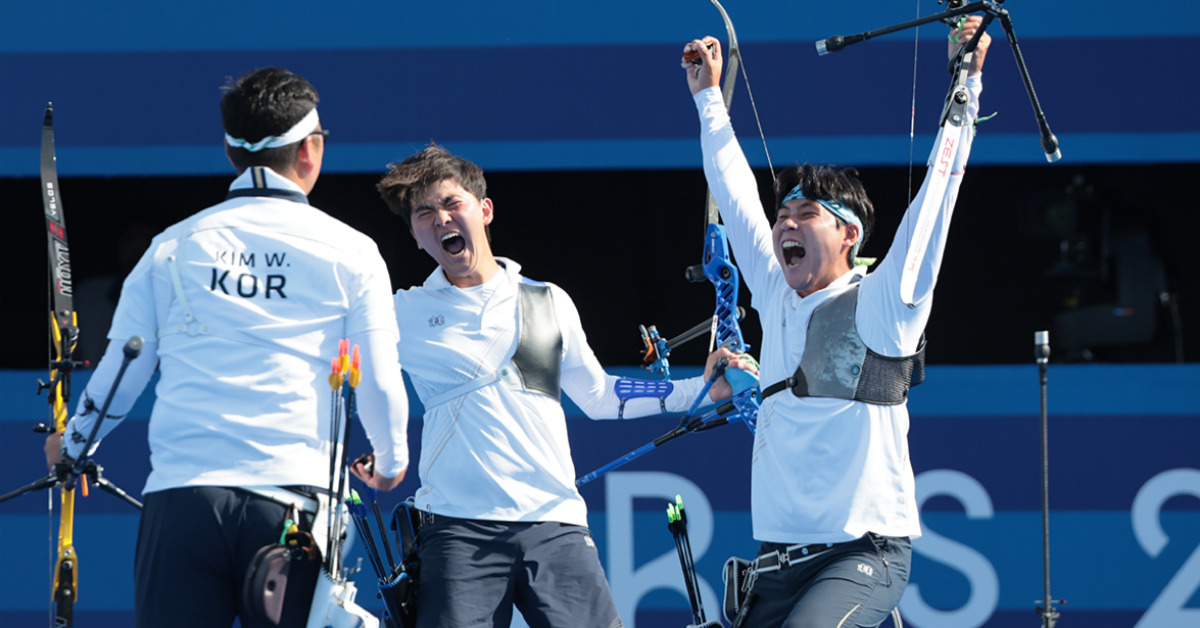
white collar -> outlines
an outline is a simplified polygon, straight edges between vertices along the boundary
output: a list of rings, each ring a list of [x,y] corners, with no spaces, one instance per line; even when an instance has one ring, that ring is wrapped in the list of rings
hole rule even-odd
[[[282,189],[295,191],[304,194],[304,190],[297,184],[293,181],[277,173],[269,168],[263,167],[262,169],[266,178],[266,188]],[[246,168],[231,184],[229,190],[243,189],[255,187],[252,178],[252,168]]]
[[[521,268],[520,264],[508,258],[497,256],[495,258],[500,268],[496,276],[484,283],[489,283],[496,280],[499,276],[503,275],[507,280],[511,282],[519,275]],[[439,265],[427,278],[422,287],[429,289],[440,289],[450,287],[455,287],[450,282]]]

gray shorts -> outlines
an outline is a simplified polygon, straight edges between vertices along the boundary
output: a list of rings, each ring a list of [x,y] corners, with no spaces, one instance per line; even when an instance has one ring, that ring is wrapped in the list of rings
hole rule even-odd
[[[899,602],[908,581],[912,546],[908,538],[886,537],[869,534],[856,540],[836,544],[811,560],[775,571],[759,574],[750,592],[747,615],[741,626],[759,628],[875,627],[882,623]],[[759,555],[784,548],[780,544],[764,543]]]
[[[531,628],[620,628],[622,624],[588,528],[555,522],[515,523],[448,518],[438,515],[421,527],[419,534],[420,577],[417,598],[417,628],[449,628],[484,626],[508,628],[515,605]]]

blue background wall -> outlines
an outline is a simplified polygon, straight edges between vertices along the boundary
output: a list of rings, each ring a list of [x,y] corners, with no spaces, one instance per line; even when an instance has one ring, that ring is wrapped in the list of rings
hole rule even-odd
[[[6,2],[0,5],[0,161],[0,176],[36,176],[37,123],[46,100],[55,102],[61,136],[73,138],[59,153],[63,175],[225,174],[228,165],[212,147],[222,135],[214,110],[224,78],[258,66],[283,65],[307,77],[323,91],[322,116],[339,148],[326,167],[339,172],[370,172],[434,139],[492,169],[692,168],[696,162],[695,124],[677,63],[682,42],[706,34],[725,35],[717,12],[704,0],[646,0],[599,3],[459,1],[450,12],[442,2],[371,1],[335,4],[323,1],[166,3],[134,0],[105,4],[64,0],[50,13],[40,3]],[[1200,119],[1192,115],[1198,88],[1180,72],[1200,50],[1200,6],[1174,2],[1168,11],[1138,11],[1117,0],[1011,1],[1008,6],[1043,105],[1066,157],[1076,163],[1200,161]],[[862,165],[908,163],[913,74],[914,31],[895,34],[822,58],[815,55],[814,40],[875,29],[939,10],[933,0],[837,3],[728,1],[766,132],[775,155]],[[1041,163],[1036,126],[1006,43],[998,40],[989,58],[987,108],[1002,114],[984,127],[992,138],[976,147],[973,165]],[[917,77],[917,162],[922,160],[946,90],[943,26],[922,28]],[[754,137],[744,85],[732,109],[743,138]],[[823,101],[819,120],[796,114],[800,93]],[[761,146],[751,140],[746,149],[756,163],[765,165]]]
[[[493,228],[498,252],[521,262],[531,276],[560,284],[574,296],[604,364],[627,364],[636,324],[655,324],[667,334],[691,327],[711,304],[711,292],[678,282],[682,267],[696,258],[703,188],[694,112],[677,65],[682,42],[706,33],[724,37],[720,16],[706,0],[621,0],[604,4],[463,0],[448,11],[442,3],[391,0],[164,3],[130,0],[105,5],[64,0],[51,13],[36,3],[0,2],[0,212],[0,266],[22,270],[42,256],[37,176],[39,131],[44,103],[55,102],[58,159],[77,282],[123,277],[120,254],[137,225],[154,232],[222,198],[232,171],[222,153],[217,102],[225,79],[257,66],[284,65],[310,78],[322,90],[321,119],[332,134],[313,204],[376,238],[397,289],[423,281],[433,267],[372,189],[384,167],[434,140],[485,167],[499,218]],[[931,328],[939,333],[933,363],[1025,362],[1030,331],[1053,328],[1057,313],[1094,306],[1158,321],[1152,342],[1087,348],[1097,360],[1167,361],[1200,354],[1200,333],[1183,333],[1200,299],[1191,236],[1200,226],[1186,183],[1200,174],[1200,97],[1185,60],[1200,57],[1200,10],[1194,2],[1172,5],[1169,13],[1135,10],[1116,0],[1008,1],[1034,83],[1065,158],[1046,166],[1029,103],[998,25],[986,68],[985,111],[1000,114],[982,125],[959,204]],[[880,257],[920,174],[946,92],[944,25],[885,36],[825,57],[816,56],[814,40],[874,29],[940,10],[935,0],[835,2],[727,1],[776,166],[808,161],[858,166],[877,209],[876,232],[862,254]],[[1149,238],[1149,255],[1163,272],[1138,282],[1137,304],[1125,300],[1111,270],[1132,257],[1115,254],[1109,233],[1124,230]],[[766,167],[744,83],[739,82],[733,106],[734,121],[753,164]],[[38,368],[42,351],[22,333],[0,335],[0,368]],[[8,272],[2,278],[5,295],[42,293],[41,272]],[[19,329],[39,329],[46,323],[39,309],[0,309],[0,324]],[[94,338],[103,338],[104,317],[81,305],[81,322]],[[914,120],[914,37],[918,33],[915,98]],[[606,330],[620,330],[621,337],[600,340]],[[1114,328],[1133,322],[1111,317]]]
[[[97,274],[115,256],[110,221],[131,201],[116,194],[122,188],[170,222],[166,208],[186,215],[222,194],[230,170],[219,151],[218,89],[230,75],[266,65],[283,65],[311,79],[322,91],[322,122],[333,131],[318,206],[379,207],[369,187],[384,165],[435,140],[496,172],[514,173],[494,187],[503,207],[556,206],[522,194],[537,172],[576,171],[550,190],[562,203],[597,194],[627,213],[606,216],[635,233],[557,241],[556,224],[540,232],[508,214],[496,231],[526,265],[581,298],[594,285],[627,297],[580,304],[588,331],[652,322],[671,332],[698,321],[712,296],[685,297],[674,282],[628,290],[617,278],[652,269],[675,278],[683,257],[658,253],[652,235],[664,222],[667,196],[698,211],[703,177],[627,190],[608,189],[606,177],[577,171],[697,168],[694,114],[676,64],[682,42],[707,33],[724,38],[719,17],[705,0],[588,3],[463,1],[452,4],[369,0],[336,4],[317,0],[181,3],[126,0],[115,5],[63,0],[52,4],[0,2],[0,174],[5,227],[4,345],[41,335],[40,297],[22,305],[26,278],[41,283],[42,248],[35,218],[38,136],[43,106],[55,102],[58,154],[78,275]],[[1067,599],[1063,622],[1091,626],[1193,626],[1200,622],[1200,410],[1189,393],[1200,381],[1196,365],[1051,366],[1052,592]],[[902,606],[910,626],[1032,626],[1041,592],[1040,496],[1036,374],[1031,366],[931,366],[929,382],[913,392],[911,440],[926,533],[917,543],[913,582]],[[1064,163],[1036,170],[1048,190],[1083,166],[1092,182],[1126,181],[1131,167],[1185,184],[1200,170],[1199,91],[1187,68],[1200,53],[1200,7],[1181,2],[1149,12],[1114,0],[1009,1],[1010,9],[1043,107],[1064,151]],[[920,30],[914,149],[907,137],[913,105],[913,32],[893,35],[818,58],[812,41],[884,26],[938,10],[934,1],[828,3],[727,0],[775,163],[811,160],[904,170],[911,152],[923,160],[945,91],[943,27]],[[1021,209],[1034,167],[1043,163],[1033,119],[1006,43],[997,40],[988,59],[985,110],[1001,114],[983,126],[962,204],[979,210],[988,195],[1018,228],[1002,239],[995,223],[958,218],[933,321],[932,362],[956,345],[984,360],[1024,361],[1031,331],[1048,327],[1051,308],[1029,279],[1053,263],[1058,241],[1011,240],[1032,227]],[[665,496],[684,494],[701,576],[716,589],[725,557],[749,554],[748,432],[731,427],[679,441],[584,489],[602,554],[629,625],[683,625],[688,621],[677,561],[661,512]],[[80,500],[76,538],[81,557],[79,625],[128,625],[136,515],[108,495]],[[54,529],[44,494],[0,504],[0,626],[46,625]],[[40,440],[27,429],[45,417],[45,405],[31,393],[38,371],[0,370],[0,490],[9,490],[41,475]],[[587,471],[667,430],[673,418],[622,423],[570,422],[577,469]],[[107,442],[99,457],[109,478],[136,494],[148,472],[144,438],[149,399]],[[337,215],[378,238],[398,285],[421,281],[425,263],[389,222],[348,212]],[[1171,224],[1167,269],[1189,276],[1193,211],[1162,220],[1163,202],[1116,210],[1148,225]],[[739,84],[732,114],[752,163],[766,167],[744,84]],[[613,271],[562,265],[563,247],[578,260],[601,260],[619,246],[630,264]],[[3,363],[41,364],[40,351],[5,349]],[[1134,178],[1130,198],[1174,194]],[[80,310],[86,334],[103,334],[88,310]],[[173,188],[193,203],[154,201]],[[989,178],[1017,185],[971,188]],[[1016,318],[1036,309],[1036,328]],[[674,325],[663,324],[669,310],[682,313]],[[387,499],[412,493],[414,479]],[[985,310],[1009,322],[984,321]],[[598,352],[623,342],[596,342]]]
[[[1200,382],[1199,366],[1056,366],[1049,368],[1051,578],[1053,596],[1069,601],[1062,608],[1064,624],[1102,628],[1140,626],[1192,628],[1200,619],[1200,415],[1192,392]],[[907,624],[920,628],[1037,625],[1034,607],[1042,592],[1039,392],[1036,367],[1032,366],[930,367],[928,381],[912,392],[910,440],[925,535],[916,541],[912,581],[901,606]],[[757,547],[750,536],[748,484],[750,433],[739,425],[686,436],[584,487],[590,522],[627,626],[657,627],[690,623],[681,573],[664,514],[665,502],[680,493],[688,510],[691,541],[709,609],[720,603],[720,566],[729,555],[751,556]],[[128,626],[132,603],[132,552],[138,519],[128,506],[94,489],[91,497],[77,500],[76,541],[81,573],[77,620],[80,626]],[[45,493],[24,496],[0,505],[0,536],[7,544],[0,556],[0,625],[22,626],[46,624],[56,515],[48,520]],[[42,400],[29,392],[40,372],[2,371],[0,393],[7,402],[0,414],[0,488],[6,491],[41,477],[40,438],[27,430],[46,415]],[[625,421],[588,421],[572,409],[569,425],[577,471],[581,475],[669,430],[676,420],[670,417]],[[104,442],[97,456],[108,478],[137,496],[148,470],[145,437],[146,397],[128,420]],[[363,605],[379,610],[369,578],[358,579]],[[387,496],[387,506],[415,491],[415,477]],[[415,456],[419,454],[419,410],[410,429]],[[361,433],[353,450],[367,450]]]

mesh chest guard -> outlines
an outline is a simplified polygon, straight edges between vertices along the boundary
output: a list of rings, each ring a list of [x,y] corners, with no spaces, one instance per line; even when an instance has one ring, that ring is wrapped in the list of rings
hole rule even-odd
[[[806,346],[799,365],[793,376],[763,389],[763,399],[789,388],[796,397],[824,397],[846,399],[884,405],[896,405],[906,401],[909,388],[924,381],[925,340],[922,336],[917,352],[909,356],[897,357],[884,356],[867,348],[857,331],[855,316],[860,286],[856,285],[821,305],[813,312],[806,333]]]

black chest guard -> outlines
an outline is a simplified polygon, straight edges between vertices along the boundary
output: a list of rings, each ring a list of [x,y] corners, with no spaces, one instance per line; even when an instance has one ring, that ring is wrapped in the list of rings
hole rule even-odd
[[[559,400],[561,396],[560,379],[563,341],[554,310],[550,286],[520,283],[518,293],[519,298],[518,313],[518,337],[517,346],[511,361],[525,389],[540,392]]]

